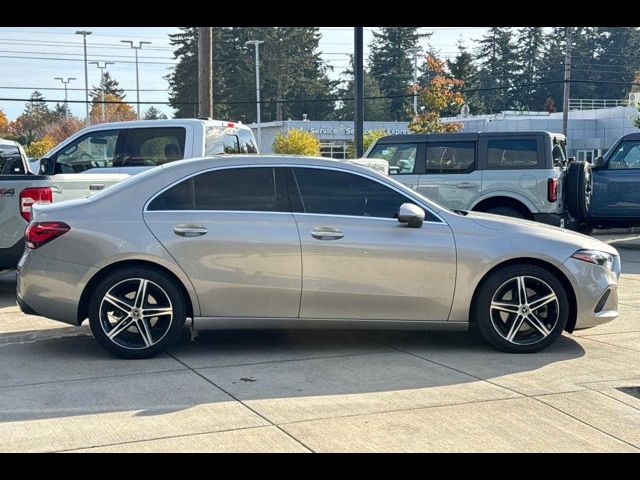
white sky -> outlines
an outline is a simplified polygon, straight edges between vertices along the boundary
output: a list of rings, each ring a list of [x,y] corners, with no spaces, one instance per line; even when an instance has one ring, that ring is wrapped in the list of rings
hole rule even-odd
[[[126,100],[136,101],[134,50],[119,40],[150,41],[152,45],[145,45],[139,51],[140,101],[167,101],[168,84],[164,77],[175,62],[167,34],[178,32],[177,28],[153,27],[1,27],[0,32],[0,98],[28,98],[34,89],[39,89],[47,99],[64,100],[64,90],[46,90],[46,88],[63,88],[62,83],[53,77],[77,77],[69,83],[68,100],[84,100],[84,92],[80,89],[84,87],[84,71],[82,37],[73,33],[78,30],[88,30],[94,33],[87,37],[88,61],[110,61],[116,64],[107,66],[111,76],[118,80],[121,87],[127,90]],[[329,75],[335,79],[348,66],[349,54],[353,53],[353,29],[348,27],[322,27],[323,37],[319,45],[324,58],[335,70]],[[434,32],[428,42],[446,58],[455,55],[457,42],[460,38],[466,46],[473,47],[474,41],[482,36],[487,28],[481,27],[421,27],[422,32]],[[24,102],[0,100],[0,107],[12,121],[24,110]],[[100,73],[95,64],[88,66],[89,88],[99,83]],[[365,52],[366,59],[374,28],[365,28],[364,34]],[[70,103],[70,107],[74,114],[84,118],[85,105]],[[171,116],[173,110],[167,105],[155,105],[162,111]],[[152,105],[141,105],[142,112]],[[19,89],[10,89],[6,87],[22,87]],[[426,46],[426,40],[421,43]]]

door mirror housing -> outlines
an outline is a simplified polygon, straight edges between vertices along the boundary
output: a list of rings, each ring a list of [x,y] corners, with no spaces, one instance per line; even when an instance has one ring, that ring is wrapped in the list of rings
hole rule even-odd
[[[397,214],[398,222],[407,224],[407,227],[414,228],[420,228],[424,222],[425,216],[425,211],[421,208],[414,204],[408,203],[403,203],[400,207]]]
[[[594,161],[593,163],[593,167],[596,168],[603,168],[605,165],[604,159],[602,156],[598,156]]]

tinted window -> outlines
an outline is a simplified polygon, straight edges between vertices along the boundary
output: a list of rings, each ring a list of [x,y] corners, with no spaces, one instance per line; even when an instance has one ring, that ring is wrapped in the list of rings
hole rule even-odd
[[[466,173],[474,170],[475,166],[475,142],[435,142],[427,144],[426,173]]]
[[[53,174],[75,173],[79,173],[92,168],[96,168],[113,167],[116,154],[116,149],[119,133],[118,129],[109,131],[102,131],[90,133],[74,141],[57,154],[54,170]]]
[[[225,134],[223,142],[224,144],[224,153],[231,154],[235,154],[240,153],[240,149],[238,136],[236,135]]]
[[[251,154],[258,153],[257,145],[256,145],[253,133],[251,131],[242,129],[238,129],[238,136],[240,145],[240,149],[241,153],[247,153]]]
[[[513,168],[543,168],[539,163],[537,141],[536,139],[503,139],[499,140],[488,140],[488,167],[504,169]]]
[[[418,145],[414,143],[406,144],[380,144],[376,144],[368,156],[368,158],[376,158],[386,160],[389,164],[389,174],[409,174],[414,172]]]
[[[128,130],[125,151],[122,161],[117,166],[155,166],[170,162],[184,158],[185,133],[185,129],[181,127],[154,128],[141,128]]]
[[[246,153],[258,153],[253,133],[249,130],[242,128],[238,128],[218,126],[209,126],[206,130],[205,156],[227,153],[229,154]]]
[[[321,169],[303,168],[296,168],[294,171],[306,213],[395,218],[401,203],[414,203],[403,195],[379,183],[354,174]]]
[[[14,146],[8,146],[6,147],[0,147],[0,174],[6,175],[7,174],[25,174],[23,160],[19,149]]]
[[[155,199],[149,206],[149,210],[211,210],[276,211],[276,204],[274,168],[244,168],[219,170],[201,174],[186,180],[168,190]]]
[[[636,169],[640,168],[640,141],[627,141],[621,143],[611,157],[608,164],[608,169]]]

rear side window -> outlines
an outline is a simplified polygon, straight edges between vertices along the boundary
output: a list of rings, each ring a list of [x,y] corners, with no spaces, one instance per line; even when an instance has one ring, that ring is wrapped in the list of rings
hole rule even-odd
[[[218,126],[209,126],[206,130],[205,156],[221,154],[258,153],[254,137],[252,132],[243,128],[239,128]]]
[[[372,180],[350,173],[329,170],[308,168],[295,168],[294,171],[306,214],[307,213],[389,218],[395,217],[401,204],[414,202],[392,189]]]
[[[276,211],[275,178],[274,168],[269,167],[225,169],[203,173],[186,180],[168,190],[153,200],[149,206],[149,210],[217,210],[240,211]]]
[[[395,144],[377,144],[372,150],[367,158],[374,158],[386,160],[389,164],[389,174],[410,174],[414,172],[415,165],[418,146],[416,143],[409,143],[405,144],[399,143]]]
[[[540,163],[536,139],[496,139],[487,141],[487,162],[488,168],[493,169],[526,168],[544,168]]]
[[[185,129],[181,127],[176,127],[158,128],[155,127],[151,128],[137,128],[128,130],[125,151],[121,164],[118,166],[155,166],[170,162],[184,158],[185,134]]]
[[[17,174],[25,174],[22,156],[19,149],[13,146],[9,146],[7,147],[0,147],[0,174],[6,175]]]
[[[426,173],[467,173],[475,170],[475,142],[435,142],[427,144]]]

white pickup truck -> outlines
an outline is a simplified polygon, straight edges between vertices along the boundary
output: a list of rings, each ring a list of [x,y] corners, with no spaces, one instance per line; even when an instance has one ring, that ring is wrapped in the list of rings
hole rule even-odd
[[[186,158],[193,158],[225,153],[258,153],[254,136],[250,128],[240,123],[206,119],[172,119],[168,120],[148,120],[99,124],[81,130],[45,154],[41,162],[40,173],[50,176],[54,202],[85,197],[93,194],[146,169],[169,162]]]

